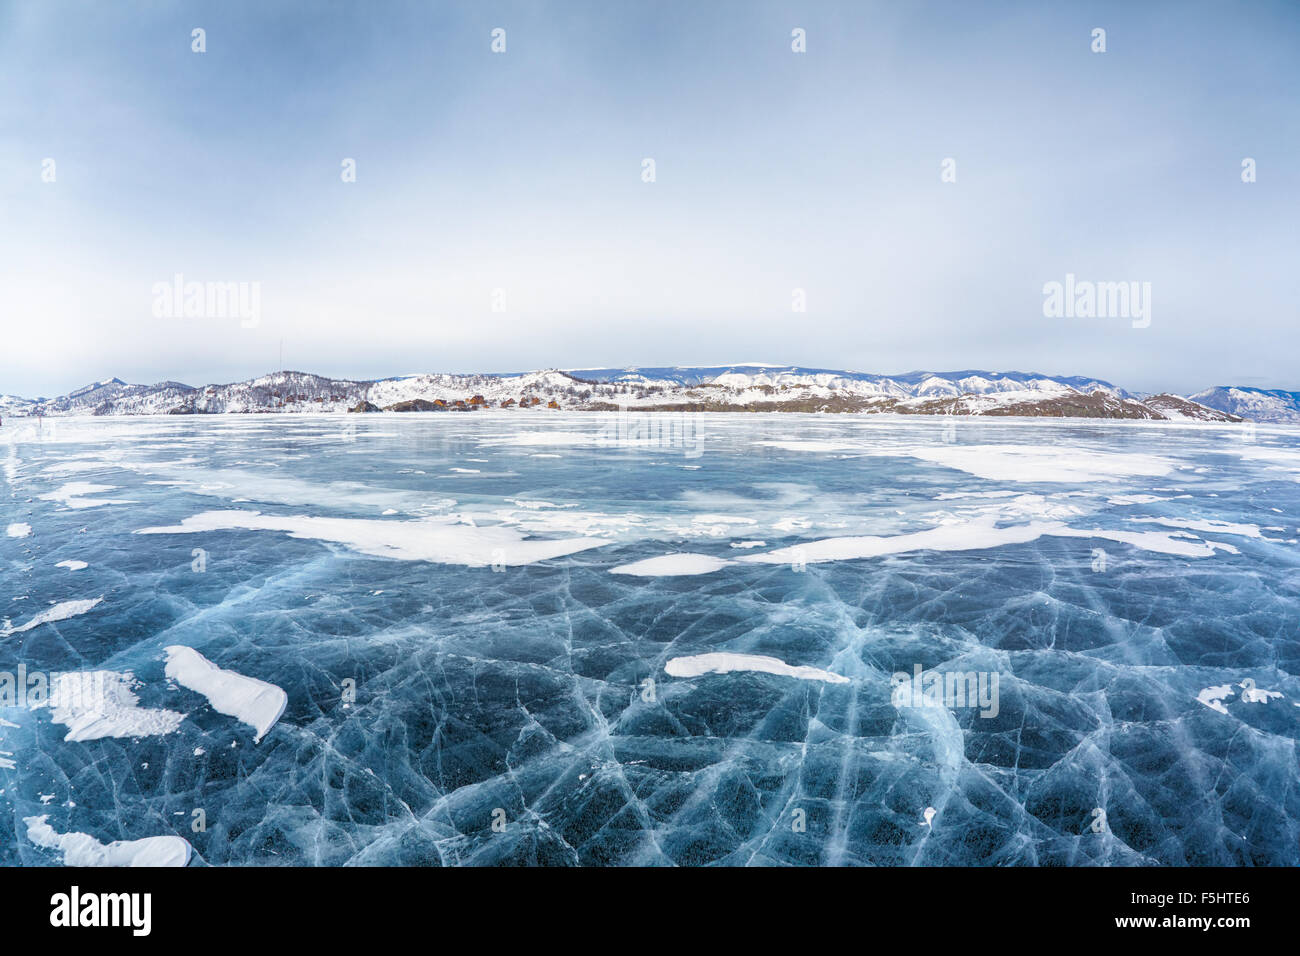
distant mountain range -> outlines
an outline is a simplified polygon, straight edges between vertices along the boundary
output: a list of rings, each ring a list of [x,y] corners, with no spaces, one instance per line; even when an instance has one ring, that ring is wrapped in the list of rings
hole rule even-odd
[[[369,381],[337,379],[296,371],[275,372],[243,382],[196,386],[170,381],[150,385],[130,384],[114,377],[51,399],[0,396],[0,414],[14,416],[268,413],[372,411],[452,411],[528,407],[576,410],[751,411],[835,412],[1222,421],[1300,422],[1300,392],[1222,386],[1188,396],[1134,394],[1098,378],[990,371],[916,372],[892,376],[840,370],[750,363],[726,366],[645,367],[551,370],[505,374],[422,374]]]

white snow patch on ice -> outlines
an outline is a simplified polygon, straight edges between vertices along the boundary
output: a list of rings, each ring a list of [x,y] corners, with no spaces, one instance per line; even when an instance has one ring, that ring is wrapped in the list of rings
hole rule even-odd
[[[66,483],[56,491],[38,496],[43,500],[60,502],[73,509],[91,508],[106,505],[132,503],[125,500],[87,497],[104,492],[114,490],[116,486],[77,481]]]
[[[1261,530],[1257,525],[1236,523],[1210,519],[1180,519],[1164,517],[1153,517],[1149,518],[1133,518],[1128,520],[1138,523],[1157,523],[1165,526],[1212,533],[1223,533],[1255,538],[1261,537]]]
[[[1241,458],[1254,461],[1274,462],[1283,466],[1300,467],[1300,450],[1259,445],[1244,447],[1234,452]]]
[[[923,550],[960,551],[992,548],[1007,544],[1024,543],[1035,540],[1044,534],[1065,529],[1064,525],[1054,522],[1036,522],[1003,528],[994,527],[991,520],[950,524],[922,531],[892,536],[849,536],[816,540],[759,554],[747,555],[736,559],[743,562],[778,564],[800,561],[817,562],[865,558]]]
[[[807,440],[767,440],[755,442],[757,445],[791,451],[823,452],[864,451],[864,446],[860,444],[829,441]]]
[[[76,832],[59,834],[48,823],[48,815],[25,817],[28,839],[36,845],[61,851],[65,865],[77,867],[183,867],[189,863],[193,847],[179,836],[158,836],[129,841],[115,841],[106,845],[88,834]]]
[[[755,524],[757,520],[749,517],[718,514],[697,514],[692,517],[692,521],[696,523],[719,524]]]
[[[646,559],[612,568],[610,573],[639,576],[678,576],[707,574],[718,570],[732,563],[728,560],[708,555],[689,553],[677,553]]]
[[[1100,538],[1126,544],[1147,551],[1189,557],[1208,557],[1213,555],[1215,550],[1214,544],[1200,541],[1190,536],[1184,537],[1177,533],[1153,532],[1133,532],[1096,529],[1066,529],[1052,534],[1065,537],[1088,538]],[[1225,550],[1230,550],[1231,546],[1219,545]]]
[[[287,694],[278,686],[228,670],[221,669],[192,648],[178,645],[165,647],[167,658],[165,670],[167,676],[183,686],[207,697],[214,709],[223,714],[234,717],[255,729],[255,742],[260,741],[279,719],[287,704]]]
[[[674,677],[695,677],[710,673],[725,673],[737,671],[754,671],[783,676],[841,684],[850,683],[847,677],[809,666],[788,664],[774,657],[723,652],[715,652],[697,655],[672,658],[665,665],[665,672]]]
[[[1153,552],[1193,557],[1213,556],[1214,548],[1200,540],[1178,537],[1175,533],[1110,531],[1101,529],[1076,529],[1054,521],[1038,521],[1004,527],[995,527],[991,516],[973,521],[951,523],[922,531],[890,536],[850,536],[822,539],[735,559],[742,562],[781,564],[801,561],[818,562],[867,558],[925,550],[940,551],[984,550],[1010,544],[1028,543],[1044,536],[1080,538],[1099,538],[1116,541]]]
[[[514,435],[481,438],[478,443],[483,446],[501,446],[505,445],[529,447],[562,446],[579,446],[599,444],[607,440],[596,434],[587,434],[559,431],[539,431],[535,432],[522,432]]]
[[[1280,692],[1257,688],[1251,680],[1247,679],[1236,686],[1242,688],[1241,698],[1244,703],[1266,703],[1271,699],[1280,698],[1284,695]]]
[[[181,525],[143,528],[137,534],[181,534],[233,529],[288,532],[292,537],[340,543],[364,554],[395,559],[484,567],[497,563],[512,566],[525,565],[605,545],[609,541],[587,537],[552,540],[527,540],[519,530],[502,526],[474,527],[443,516],[406,521],[298,516],[273,516],[254,511],[207,511],[183,520]]]
[[[128,672],[102,671],[61,672],[52,676],[49,697],[34,705],[33,709],[49,707],[52,721],[69,727],[64,741],[83,741],[107,738],[135,738],[168,734],[177,730],[186,715],[175,711],[139,707],[138,698],[132,690],[133,676]]]
[[[5,635],[29,631],[42,624],[57,622],[87,613],[103,600],[102,596],[94,599],[75,600],[58,603],[39,613],[22,626],[0,630],[0,635]]]
[[[1174,462],[1152,455],[1100,451],[1088,448],[1048,445],[1041,446],[1001,445],[967,446],[939,446],[915,446],[901,450],[902,454],[969,473],[989,480],[1031,482],[1070,482],[1109,481],[1132,476],[1162,476],[1173,470]]]
[[[1234,695],[1230,684],[1210,686],[1198,692],[1196,700],[1204,705],[1225,715],[1229,713],[1222,702]]]
[[[1009,497],[1014,497],[1022,493],[1011,489],[1002,491],[980,492],[960,492],[942,493],[936,496],[934,500],[975,499],[989,499]]]
[[[1153,455],[1101,451],[1089,448],[1052,445],[1035,446],[1017,445],[921,445],[892,448],[862,443],[804,440],[757,441],[759,445],[795,451],[824,452],[856,450],[868,455],[886,457],[910,457],[959,470],[988,480],[1030,482],[1069,482],[1108,481],[1131,476],[1163,476],[1173,470],[1175,462]]]

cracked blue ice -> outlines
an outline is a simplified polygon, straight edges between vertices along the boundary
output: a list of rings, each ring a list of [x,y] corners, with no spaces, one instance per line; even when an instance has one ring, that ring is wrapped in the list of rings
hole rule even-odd
[[[599,415],[443,416],[286,416],[60,422],[5,448],[5,525],[30,524],[31,534],[0,538],[0,670],[130,672],[139,708],[186,714],[172,733],[72,741],[46,708],[0,708],[0,864],[54,864],[59,856],[29,840],[24,818],[46,815],[56,832],[86,832],[102,843],[176,834],[207,864],[1300,864],[1298,737],[1300,704],[1300,432],[1261,428],[1250,443],[1229,428],[1120,423],[960,421],[953,438],[934,420],[807,416],[704,416],[689,448],[608,442]],[[284,688],[288,707],[265,739],[165,676],[165,647],[191,646],[221,668]],[[915,668],[998,673],[999,711],[894,707],[889,676]],[[848,678],[846,684],[742,668],[674,678],[667,661],[709,654],[750,655]]]

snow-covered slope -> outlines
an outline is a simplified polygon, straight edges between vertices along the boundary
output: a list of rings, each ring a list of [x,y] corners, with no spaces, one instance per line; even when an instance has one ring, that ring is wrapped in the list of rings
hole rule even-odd
[[[1261,422],[1300,422],[1300,391],[1270,390],[1240,386],[1218,386],[1193,394],[1191,399],[1203,405],[1236,415],[1249,420]]]
[[[432,411],[512,407],[608,410],[623,408],[693,411],[895,412],[904,414],[1003,415],[1233,421],[1234,415],[1174,396],[1158,396],[1145,400],[1102,380],[1018,372],[963,371],[940,373],[919,371],[896,376],[792,366],[748,364],[733,366],[562,370],[553,369],[515,374],[421,374],[370,381],[335,379],[303,372],[280,371],[242,382],[194,387],[176,381],[137,386],[112,377],[57,398],[26,400],[10,396],[0,400],[0,413],[15,416],[343,412],[351,410]]]
[[[1167,419],[1178,421],[1223,421],[1225,415],[1229,420],[1238,421],[1243,420],[1241,416],[1197,402],[1193,400],[1170,394],[1160,394],[1142,399],[1143,405],[1158,412]]]
[[[27,414],[28,410],[40,400],[32,400],[13,395],[0,395],[0,415],[20,415]]]
[[[1035,373],[970,370],[942,373],[918,371],[892,376],[842,370],[761,364],[698,367],[639,367],[568,370],[575,377],[598,382],[618,382],[661,387],[721,384],[739,388],[763,386],[782,387],[813,386],[830,387],[860,395],[887,395],[897,398],[1033,390],[1055,390],[1059,386],[1067,386],[1086,393],[1102,390],[1120,397],[1129,397],[1129,393],[1105,381],[1076,376],[1064,377]]]

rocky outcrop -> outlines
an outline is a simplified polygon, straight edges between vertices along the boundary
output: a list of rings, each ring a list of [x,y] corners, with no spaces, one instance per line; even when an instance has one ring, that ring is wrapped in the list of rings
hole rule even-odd
[[[395,403],[384,408],[383,411],[396,412],[413,412],[436,411],[442,410],[442,407],[431,401],[420,399],[413,399]]]

